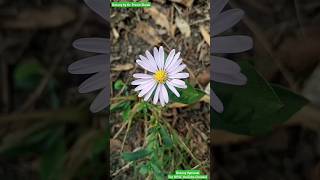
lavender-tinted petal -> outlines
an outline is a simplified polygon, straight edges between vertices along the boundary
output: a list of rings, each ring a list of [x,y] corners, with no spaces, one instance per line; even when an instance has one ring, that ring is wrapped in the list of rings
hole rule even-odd
[[[78,49],[84,51],[97,53],[108,54],[109,52],[108,48],[109,44],[109,39],[103,38],[82,38],[75,41],[74,40],[73,46]]]
[[[90,111],[94,113],[98,112],[106,108],[109,104],[110,91],[109,87],[107,87],[103,89],[98,95],[92,103],[90,107]]]
[[[213,42],[214,42],[211,47],[211,52],[216,53],[237,53],[246,51],[252,48],[253,44],[252,38],[248,36],[225,36],[221,37],[215,37],[213,38]]]
[[[247,78],[244,74],[240,73],[236,74],[229,74],[217,73],[213,73],[213,77],[211,77],[212,80],[218,82],[233,85],[245,85],[247,82]]]
[[[244,11],[240,9],[232,9],[219,14],[218,16],[215,20],[213,24],[213,32],[212,36],[214,36],[223,32],[230,28],[231,28],[240,21],[244,14]]]
[[[95,12],[102,17],[107,21],[108,21],[109,13],[109,5],[107,0],[84,0],[87,5]]]
[[[223,104],[221,101],[211,89],[210,94],[211,98],[210,103],[211,106],[216,112],[221,113],[222,113],[224,109]]]
[[[213,19],[214,20],[217,15],[220,14],[220,13],[226,5],[228,2],[228,0],[212,0],[211,3],[212,4],[211,7],[212,7],[211,12],[211,16]]]
[[[241,69],[239,65],[236,63],[228,59],[221,57],[215,56],[211,56],[211,74],[214,73],[222,73],[231,74],[235,74],[239,73]]]
[[[108,62],[110,56],[108,55],[96,55],[98,56],[94,56],[90,57],[77,61],[73,63],[68,67],[68,71],[72,74],[90,74],[103,71],[106,72],[108,72],[110,68],[110,66]]]
[[[109,81],[107,77],[107,76],[106,72],[100,72],[92,76],[83,82],[79,87],[79,92],[82,93],[86,93],[94,91],[102,88],[107,86],[107,84]]]

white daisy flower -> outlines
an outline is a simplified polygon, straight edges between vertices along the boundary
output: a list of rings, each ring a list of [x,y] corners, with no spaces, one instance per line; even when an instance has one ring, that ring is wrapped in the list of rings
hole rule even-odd
[[[162,106],[169,102],[169,97],[168,93],[167,88],[171,90],[178,98],[180,95],[176,88],[180,88],[184,89],[188,87],[185,82],[181,79],[189,78],[189,73],[182,72],[186,67],[186,65],[182,63],[182,59],[180,57],[180,52],[176,53],[174,49],[170,51],[169,54],[165,61],[165,55],[163,47],[158,48],[157,50],[156,46],[153,50],[153,55],[148,51],[145,52],[146,56],[140,55],[138,60],[135,62],[144,69],[152,74],[139,73],[133,74],[133,78],[138,78],[130,84],[138,86],[133,90],[140,91],[138,95],[140,97],[144,96],[144,100],[148,101],[153,94],[153,104],[158,104],[159,100]]]
[[[247,36],[238,35],[226,36],[216,36],[222,33],[231,28],[241,20],[245,13],[240,9],[233,9],[222,12],[223,8],[225,7],[229,0],[211,0],[212,5],[211,16],[212,20],[211,31],[212,32],[211,37],[212,44],[211,49],[211,54],[220,54],[237,53],[241,52],[246,51],[252,48],[253,44],[252,39]],[[229,84],[234,85],[245,85],[247,81],[247,77],[241,73],[241,69],[238,64],[230,60],[223,57],[213,56],[211,58],[211,80],[217,82]],[[212,89],[210,93],[211,97],[211,105],[215,111],[221,113],[224,109],[223,104]]]

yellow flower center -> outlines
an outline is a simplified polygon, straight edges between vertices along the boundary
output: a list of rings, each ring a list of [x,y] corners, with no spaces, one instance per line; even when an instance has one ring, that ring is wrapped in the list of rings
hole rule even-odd
[[[165,83],[168,77],[167,73],[163,70],[160,70],[156,71],[154,75],[154,79],[159,83],[161,84]]]

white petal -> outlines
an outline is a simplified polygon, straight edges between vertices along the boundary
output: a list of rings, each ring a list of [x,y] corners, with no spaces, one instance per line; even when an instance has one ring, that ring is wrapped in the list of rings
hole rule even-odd
[[[170,75],[169,74],[169,78],[174,79],[181,79],[188,78],[189,77],[189,73],[178,73]]]
[[[153,104],[157,104],[158,102],[159,96],[161,85],[162,84],[158,84],[157,88],[155,92],[153,100]]]
[[[160,68],[159,56],[159,52],[157,48],[155,47],[154,46],[153,53],[155,54],[153,54],[156,64],[158,68],[159,70]]]
[[[160,84],[160,88],[159,97],[161,106],[164,106],[165,104],[165,102],[163,94],[163,90],[161,89],[165,88],[163,84]]]
[[[171,82],[167,81],[166,83],[169,89],[178,97],[180,97],[180,95],[178,91],[176,89]]]
[[[154,76],[147,74],[140,73],[137,73],[133,74],[134,79],[135,78],[148,79],[152,78]]]
[[[148,64],[140,60],[136,60],[136,63],[142,67],[144,69],[150,72],[154,72],[152,73],[156,72],[154,68],[151,68],[153,67]]]
[[[174,79],[169,82],[171,82],[173,86],[180,88],[184,88],[183,89],[187,88],[187,86],[184,81],[176,79]]]
[[[151,70],[154,71],[154,72],[158,70],[158,69],[155,63],[152,62],[147,58],[141,55],[139,55],[140,58],[144,64],[153,69]]]
[[[176,64],[180,56],[180,52],[178,52],[173,58],[171,63],[167,66],[166,67],[165,69],[168,69],[166,70],[170,69],[171,66]],[[182,58],[181,61],[179,64],[182,62]]]
[[[151,80],[147,79],[137,79],[139,80],[135,80],[130,83],[133,85],[138,85],[142,84],[147,83]]]
[[[144,101],[148,101],[154,91],[157,86],[157,83],[154,83],[153,87],[151,88],[144,98]]]
[[[162,86],[162,93],[161,93],[164,99],[165,103],[168,103],[169,102],[169,98],[167,90],[165,86],[165,85],[162,84],[163,88]]]
[[[146,55],[150,63],[158,70],[157,64],[155,59],[149,51],[147,49],[146,54]]]
[[[182,71],[186,68],[186,65],[184,64],[180,65],[178,67],[174,69],[170,72],[168,72],[170,76],[171,75],[178,73]]]
[[[160,46],[159,50],[158,59],[159,65],[159,69],[163,69],[164,67],[164,62],[165,64],[164,59],[164,50],[162,46]]]
[[[165,71],[170,72],[177,67],[182,63],[182,59],[180,59],[170,65],[167,69],[167,70]]]
[[[134,89],[134,91],[139,91],[144,89],[148,87],[147,86],[151,83],[155,81],[152,79],[148,79],[150,80],[146,81],[146,83],[141,84]]]
[[[172,63],[175,53],[175,49],[174,49],[172,50],[171,50],[166,60],[164,69],[167,69],[170,64]]]
[[[140,91],[140,94],[139,92],[138,97],[141,97],[148,93],[152,88],[155,84],[155,81],[152,81],[147,84],[146,85],[144,89],[141,90],[143,91]]]

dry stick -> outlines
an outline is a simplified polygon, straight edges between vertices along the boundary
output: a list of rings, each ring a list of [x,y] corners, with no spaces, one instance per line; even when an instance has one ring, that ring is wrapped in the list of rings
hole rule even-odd
[[[191,26],[203,23],[207,21],[210,21],[210,17],[206,17],[202,19],[200,19],[190,23],[189,25]]]
[[[194,170],[203,165],[207,163],[209,163],[209,161],[205,161],[203,162],[202,162],[191,169],[192,170]]]
[[[72,38],[78,31],[81,27],[84,22],[85,22],[85,17],[87,16],[83,15],[79,17],[81,18],[80,19],[78,23],[77,22],[71,33],[73,35],[66,41],[68,42],[63,43],[62,50],[53,60],[53,64],[50,68],[48,72],[46,74],[42,79],[36,90],[30,95],[26,101],[17,111],[18,112],[23,112],[25,111],[33,104],[38,100],[45,89],[50,79],[54,73],[57,68],[59,64],[62,60],[65,53],[72,42]],[[84,13],[79,13],[82,14],[86,14]]]
[[[114,97],[116,97],[120,96],[123,92],[125,90],[126,86],[123,86],[119,92],[120,93],[116,93],[118,94]],[[128,84],[130,80],[131,82],[132,78],[132,73],[128,73],[130,74],[125,83],[126,84]],[[131,71],[134,72],[135,72],[137,68],[137,66],[135,66],[135,68]]]
[[[130,168],[130,165],[134,164],[132,163],[134,162],[130,162],[128,163],[124,166],[122,167],[112,174],[112,177],[114,177],[121,173],[122,172],[123,172]]]
[[[127,124],[128,123],[123,123],[123,124],[116,134],[114,136],[112,139],[116,139],[124,129],[124,128]]]
[[[127,124],[127,128],[122,144],[120,153],[121,152],[123,152],[124,147],[126,139],[130,129],[133,119],[133,116],[134,118],[136,111],[137,113],[137,109],[140,104],[139,102],[138,104],[137,104],[133,107],[130,115],[128,121],[129,122],[125,124]]]
[[[114,101],[129,100],[136,100],[136,96],[134,95],[130,96],[125,96],[115,97],[111,98],[111,102]]]
[[[177,138],[180,142],[182,146],[183,146],[185,151],[187,151],[187,152],[197,163],[201,163],[201,161],[197,159],[190,149],[188,147],[183,141],[180,137],[171,126],[168,122],[164,121],[163,121],[170,130],[172,132],[176,134]]]

